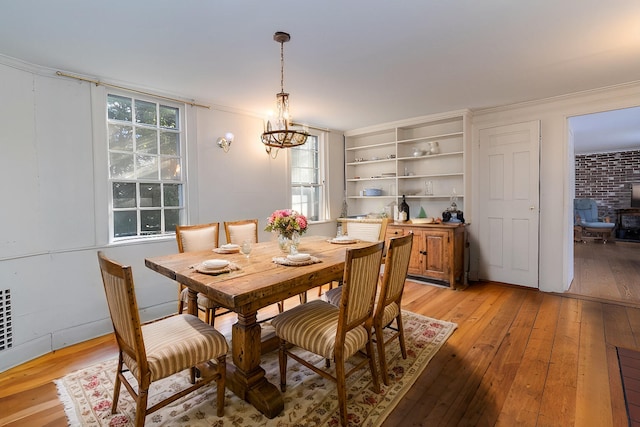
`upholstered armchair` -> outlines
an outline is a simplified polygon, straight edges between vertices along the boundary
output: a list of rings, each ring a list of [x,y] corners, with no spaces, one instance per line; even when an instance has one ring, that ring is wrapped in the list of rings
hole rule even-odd
[[[605,221],[601,221],[598,217],[598,208],[595,200],[591,199],[574,199],[574,240],[586,242],[589,239],[602,239],[605,244],[610,237],[616,224]]]

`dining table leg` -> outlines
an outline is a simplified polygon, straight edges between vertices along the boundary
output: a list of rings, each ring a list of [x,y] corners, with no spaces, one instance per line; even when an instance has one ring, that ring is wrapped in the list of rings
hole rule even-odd
[[[261,354],[261,327],[257,320],[257,311],[247,313],[237,313],[237,321],[232,328],[232,352],[233,364],[227,364],[227,387],[237,395],[253,405],[257,409],[269,418],[273,418],[280,414],[284,408],[284,401],[281,393],[276,386],[267,381],[264,369],[260,366]]]

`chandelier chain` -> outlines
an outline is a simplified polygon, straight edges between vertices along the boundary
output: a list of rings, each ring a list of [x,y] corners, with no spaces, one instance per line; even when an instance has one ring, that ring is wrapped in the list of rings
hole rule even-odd
[[[284,42],[282,41],[280,42],[281,46],[280,58],[281,60],[281,92],[284,93],[284,52]]]

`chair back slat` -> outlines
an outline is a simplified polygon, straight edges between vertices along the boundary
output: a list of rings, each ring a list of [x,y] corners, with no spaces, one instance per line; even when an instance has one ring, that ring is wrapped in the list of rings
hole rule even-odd
[[[388,221],[388,218],[384,218],[379,222],[346,222],[346,234],[351,238],[362,240],[362,241],[373,242],[384,240]]]
[[[385,261],[385,266],[377,308],[377,312],[384,310],[384,307],[395,301],[398,303],[402,295],[408,269],[410,259],[413,240],[413,234],[407,234],[406,236],[390,238]]]
[[[367,247],[347,250],[345,264],[342,295],[340,306],[340,322],[338,326],[339,333],[345,333],[349,330],[361,324],[372,316],[384,244],[382,241]]]
[[[258,223],[258,219],[248,220],[232,221],[224,223],[227,243],[237,244],[241,244],[245,241],[248,240],[253,243],[258,243],[258,233],[257,229]]]
[[[142,372],[146,367],[146,356],[142,334],[138,308],[134,288],[131,266],[123,266],[107,258],[101,250],[98,255],[102,278],[109,310],[116,338],[122,351],[135,360]]]
[[[218,237],[219,223],[210,223],[208,224],[202,224],[186,226],[176,226],[176,236],[179,252],[190,252],[206,250],[210,250],[218,247],[219,239]]]

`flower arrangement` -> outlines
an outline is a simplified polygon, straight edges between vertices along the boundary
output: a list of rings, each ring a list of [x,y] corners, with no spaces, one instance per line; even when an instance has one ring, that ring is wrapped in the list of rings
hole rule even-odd
[[[265,231],[275,232],[287,238],[291,239],[294,233],[302,234],[306,232],[308,224],[307,222],[307,218],[303,215],[294,210],[286,209],[274,211],[268,219]]]

